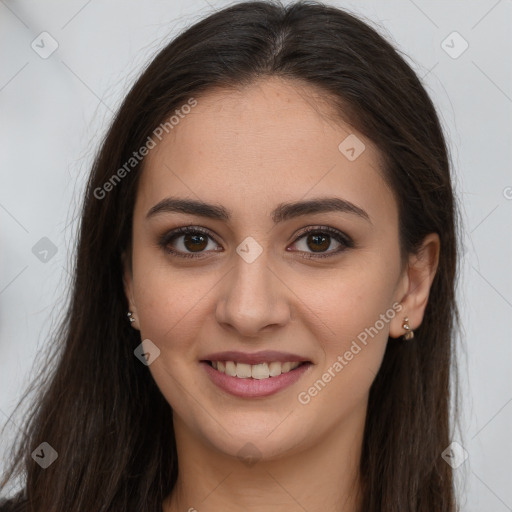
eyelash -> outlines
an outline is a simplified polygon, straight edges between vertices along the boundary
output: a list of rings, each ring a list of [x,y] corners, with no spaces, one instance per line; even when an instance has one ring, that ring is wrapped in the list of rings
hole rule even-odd
[[[310,234],[328,234],[338,242],[344,246],[343,248],[325,253],[302,253],[302,258],[309,259],[324,258],[334,256],[349,248],[355,247],[352,239],[340,231],[327,226],[315,226],[300,233],[294,241],[293,245],[302,238]],[[191,253],[185,253],[168,248],[171,241],[183,234],[203,234],[216,241],[207,230],[203,228],[192,226],[187,226],[178,228],[162,235],[158,240],[158,244],[165,252],[177,257],[188,258],[200,258],[204,257],[201,252],[195,254]],[[304,255],[309,254],[309,256]]]

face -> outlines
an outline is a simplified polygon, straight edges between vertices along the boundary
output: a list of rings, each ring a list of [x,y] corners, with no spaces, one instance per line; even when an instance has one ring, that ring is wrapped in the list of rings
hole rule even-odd
[[[260,456],[268,459],[319,443],[330,431],[364,420],[369,389],[380,366],[390,333],[402,334],[400,304],[409,283],[400,268],[397,204],[381,173],[378,152],[371,141],[341,121],[334,123],[314,90],[276,79],[266,79],[238,92],[217,91],[197,98],[197,104],[147,156],[139,185],[134,212],[132,267],[125,270],[125,290],[142,339],[150,353],[157,347],[159,354],[148,367],[174,413],[174,419],[195,439],[220,452],[236,456],[248,442],[256,446]],[[176,207],[168,198],[202,202],[216,207],[211,211]],[[324,208],[290,207],[296,202],[324,201]]]

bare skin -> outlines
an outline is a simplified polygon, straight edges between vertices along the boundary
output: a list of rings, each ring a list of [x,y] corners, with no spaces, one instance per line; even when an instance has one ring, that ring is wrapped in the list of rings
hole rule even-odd
[[[356,511],[360,498],[359,466],[369,390],[381,363],[389,337],[397,338],[405,333],[402,324],[406,315],[413,330],[421,324],[438,261],[440,246],[437,234],[426,236],[421,253],[410,256],[403,266],[399,255],[398,210],[393,194],[382,177],[378,150],[369,140],[341,121],[334,123],[316,90],[292,82],[268,78],[239,91],[216,91],[197,98],[198,104],[148,155],[139,186],[134,213],[132,266],[125,264],[125,291],[142,340],[151,339],[161,354],[147,367],[173,410],[180,473],[174,490],[163,503],[163,512],[302,511]],[[216,387],[200,362],[208,353],[226,350],[249,352],[276,350],[300,355],[312,363],[304,374],[291,385],[267,397],[241,398]],[[323,197],[343,198],[366,212],[370,220],[353,213],[336,211],[308,214],[274,224],[270,212],[280,204]],[[170,211],[146,217],[152,206],[171,196],[221,205],[233,214],[229,221]],[[175,256],[157,243],[160,236],[182,226],[200,227],[208,231],[201,251],[181,232],[166,246],[178,252],[198,255],[197,259]],[[332,367],[366,328],[378,325],[380,329],[337,371]],[[366,145],[364,151],[352,162],[337,147],[351,133]],[[235,250],[249,236],[262,248],[258,257],[249,263]],[[351,248],[320,228],[333,227],[354,241]],[[327,239],[315,239],[302,231],[315,226]],[[329,382],[315,394],[307,391],[321,378]],[[240,457],[250,445],[256,459],[249,463]],[[376,322],[387,312],[386,321]]]

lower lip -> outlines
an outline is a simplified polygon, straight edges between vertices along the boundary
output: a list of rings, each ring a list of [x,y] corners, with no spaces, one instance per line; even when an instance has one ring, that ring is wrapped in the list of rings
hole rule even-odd
[[[201,364],[210,378],[218,387],[227,392],[238,397],[249,398],[262,397],[272,395],[296,382],[312,365],[309,363],[304,364],[289,372],[277,376],[264,379],[244,378],[233,377],[214,369],[208,362],[201,361]]]

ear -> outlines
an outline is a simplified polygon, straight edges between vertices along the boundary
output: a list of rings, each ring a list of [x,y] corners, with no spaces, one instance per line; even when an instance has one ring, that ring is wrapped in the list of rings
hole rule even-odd
[[[123,271],[123,283],[125,295],[127,299],[129,310],[132,314],[133,322],[130,322],[132,327],[140,331],[138,316],[133,293],[133,277],[131,265],[131,259],[129,255],[124,251],[121,256]]]
[[[430,233],[424,239],[422,245],[417,253],[413,254],[409,258],[408,264],[398,287],[399,294],[396,300],[402,304],[402,309],[399,314],[395,316],[390,325],[390,337],[394,338],[398,338],[407,332],[402,326],[405,317],[407,317],[409,325],[412,330],[417,329],[421,324],[423,320],[425,309],[427,304],[431,286],[438,268],[440,248],[440,240],[437,233]]]

